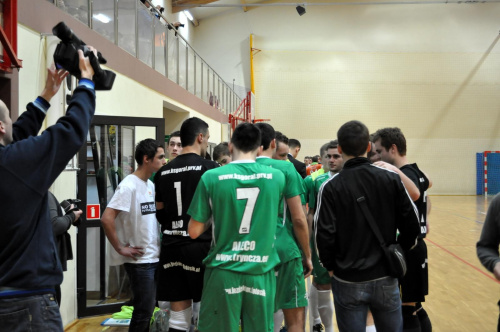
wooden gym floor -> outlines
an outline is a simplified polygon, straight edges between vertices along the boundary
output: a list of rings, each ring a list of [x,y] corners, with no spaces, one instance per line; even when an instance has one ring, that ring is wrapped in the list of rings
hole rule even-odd
[[[476,255],[476,243],[479,238],[491,196],[488,200],[482,196],[431,196],[432,210],[429,217],[430,229],[427,239],[429,262],[429,284],[430,290],[424,306],[430,317],[435,332],[472,331],[495,331],[498,318],[498,308],[497,303],[500,297],[500,284],[479,262]],[[65,330],[70,332],[83,331],[126,331],[126,328],[104,328],[99,325],[107,316],[102,316],[81,319],[69,325]]]

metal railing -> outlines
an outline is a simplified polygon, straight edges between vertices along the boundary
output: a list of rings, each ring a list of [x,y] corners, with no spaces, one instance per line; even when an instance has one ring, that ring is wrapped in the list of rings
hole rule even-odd
[[[185,38],[152,6],[150,10],[138,0],[47,0],[83,23],[135,57],[215,108],[227,115],[234,112],[242,100],[234,91],[199,55],[189,44]]]

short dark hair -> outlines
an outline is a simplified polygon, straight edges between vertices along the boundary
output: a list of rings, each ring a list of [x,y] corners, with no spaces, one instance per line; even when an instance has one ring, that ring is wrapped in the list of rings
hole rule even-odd
[[[325,153],[327,150],[330,143],[331,142],[326,142],[328,143],[323,144],[320,149],[320,157],[322,158]]]
[[[170,143],[170,139],[171,141],[172,137],[180,137],[180,131],[175,131],[171,133],[167,143],[168,146]]]
[[[191,117],[193,118],[186,119],[182,124],[180,131],[180,135],[182,147],[195,145],[194,144],[197,136],[201,133],[204,135],[206,135],[208,131],[208,124],[204,121],[196,117]]]
[[[363,123],[359,121],[354,120],[346,123],[339,128],[337,135],[338,139],[338,143],[341,147],[343,152],[347,155],[355,157],[361,156],[365,153],[368,146],[369,140],[369,132],[367,127]]]
[[[235,129],[233,133],[231,138],[231,142],[234,146],[237,149],[244,153],[250,152],[255,150],[260,147],[261,143],[261,133],[259,129],[253,124],[245,122],[238,125]]]
[[[148,161],[149,160],[153,159],[157,152],[158,147],[159,148],[163,148],[164,149],[162,144],[161,144],[157,141],[153,139],[146,139],[141,141],[136,145],[135,152],[135,160],[139,166],[143,164],[143,156],[147,156]]]
[[[214,161],[218,161],[221,157],[225,155],[229,156],[230,154],[228,144],[228,142],[223,142],[219,144],[213,149],[213,159]]]
[[[381,140],[381,145],[388,151],[393,144],[395,144],[400,155],[405,157],[407,148],[406,145],[406,140],[404,135],[400,129],[396,127],[391,128],[385,128],[377,130],[373,136],[373,142]]]
[[[276,138],[276,133],[274,129],[270,124],[261,122],[254,125],[260,130],[261,134],[261,145],[263,146],[263,150],[267,150],[270,146],[271,141]]]
[[[334,149],[338,148],[338,140],[333,140],[329,142],[327,147],[327,151],[329,149]]]
[[[275,136],[277,144],[279,143],[283,143],[283,144],[287,145],[289,144],[289,140],[287,136],[278,131],[276,131],[276,135]]]
[[[318,156],[314,156],[310,159],[312,159],[312,162],[318,162],[319,158],[318,160]]]
[[[290,138],[288,144],[291,149],[292,147],[292,149],[297,147],[301,148],[301,143],[296,139]]]
[[[367,157],[371,162],[371,158],[377,154],[376,150],[375,152],[375,147],[374,142],[370,141],[371,148],[369,152],[367,153]]]

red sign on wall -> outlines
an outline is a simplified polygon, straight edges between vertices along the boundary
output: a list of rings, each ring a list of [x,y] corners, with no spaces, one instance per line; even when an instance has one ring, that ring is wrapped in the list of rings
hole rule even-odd
[[[87,212],[86,214],[87,218],[85,219],[89,220],[100,219],[100,205],[98,204],[91,204],[87,205]]]

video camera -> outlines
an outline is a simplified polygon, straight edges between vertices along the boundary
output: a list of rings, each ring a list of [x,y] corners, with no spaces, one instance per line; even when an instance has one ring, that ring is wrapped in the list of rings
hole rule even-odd
[[[82,201],[78,199],[67,199],[60,202],[60,204],[65,212],[65,214],[68,214],[74,211],[80,210],[78,209],[80,208],[76,205]],[[73,221],[73,226],[79,226],[80,222],[80,219]],[[73,204],[73,208],[72,206]]]
[[[89,50],[85,43],[76,36],[72,31],[64,22],[59,22],[52,30],[53,34],[62,40],[57,46],[54,55],[54,60],[57,68],[59,69],[63,68],[78,79],[81,79],[81,72],[79,66],[79,62],[78,49],[82,50],[85,56],[88,56],[94,71],[93,81],[94,81],[96,90],[111,90],[116,74],[111,71],[102,69],[99,64],[106,64],[107,62],[100,52],[97,52],[97,59],[93,52]]]

